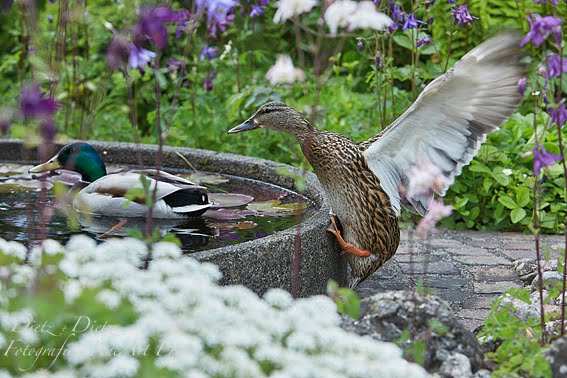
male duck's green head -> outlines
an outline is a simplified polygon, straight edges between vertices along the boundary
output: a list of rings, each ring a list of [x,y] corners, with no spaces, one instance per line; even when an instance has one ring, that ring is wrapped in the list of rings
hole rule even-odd
[[[67,145],[60,150],[58,154],[45,163],[35,166],[28,171],[31,173],[38,173],[48,171],[53,171],[59,169],[64,169],[79,172],[82,176],[81,181],[92,182],[107,174],[104,163],[99,155],[93,147],[86,143],[77,142]]]

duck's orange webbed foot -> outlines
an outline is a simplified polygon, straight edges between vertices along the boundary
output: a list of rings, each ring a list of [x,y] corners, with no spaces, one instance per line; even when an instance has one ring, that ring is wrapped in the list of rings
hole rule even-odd
[[[106,238],[110,236],[119,229],[127,223],[127,221],[123,219],[121,219],[118,223],[111,227],[109,230],[102,234],[98,235],[99,238]]]
[[[351,253],[360,257],[366,257],[370,256],[370,251],[360,249],[352,244],[347,242],[343,239],[339,230],[336,223],[334,215],[331,218],[331,223],[327,231],[333,234],[337,239],[344,252]]]

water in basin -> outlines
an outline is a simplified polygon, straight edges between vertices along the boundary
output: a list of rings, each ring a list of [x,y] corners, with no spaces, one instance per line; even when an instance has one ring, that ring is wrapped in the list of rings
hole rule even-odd
[[[231,176],[199,172],[166,170],[171,173],[179,174],[208,188],[210,198],[217,204],[202,216],[180,220],[155,220],[155,225],[163,236],[170,231],[181,241],[183,251],[188,253],[226,246],[260,238],[291,227],[310,214],[310,202],[304,197],[286,189],[258,181]],[[44,179],[44,185],[48,189],[45,196],[41,194],[41,180],[27,173],[30,165],[0,164],[0,238],[32,244],[44,236],[63,242],[67,241],[71,235],[79,233],[85,234],[102,241],[100,235],[109,230],[119,219],[107,217],[74,216],[60,196],[56,197],[52,188],[59,183],[72,184],[80,176],[63,171]],[[145,219],[127,219],[127,223],[112,236],[121,236],[145,230]],[[48,211],[49,219],[42,228],[41,209],[46,207],[54,211]],[[119,169],[111,166],[109,172]]]

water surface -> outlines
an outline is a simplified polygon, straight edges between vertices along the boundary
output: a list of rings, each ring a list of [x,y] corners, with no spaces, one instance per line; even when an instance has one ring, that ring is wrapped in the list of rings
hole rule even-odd
[[[188,253],[226,246],[264,237],[295,225],[299,217],[304,218],[310,215],[309,201],[296,193],[279,187],[253,180],[233,176],[213,174],[202,172],[178,171],[166,170],[171,173],[180,174],[208,188],[210,196],[217,205],[202,216],[180,220],[155,220],[155,226],[159,228],[160,234],[164,235],[170,232],[181,240],[183,252]],[[0,238],[21,242],[27,245],[34,244],[43,235],[64,243],[74,234],[85,234],[97,240],[103,240],[101,236],[120,220],[109,217],[91,217],[73,213],[66,190],[60,183],[70,185],[79,178],[76,174],[63,171],[42,180],[36,175],[27,174],[27,170],[32,166],[6,164],[0,166]],[[112,236],[126,236],[132,229],[145,230],[145,219],[127,219],[127,223]],[[49,220],[43,228],[41,212]],[[58,185],[65,190],[54,190],[53,185]],[[41,192],[41,185],[46,186],[46,191]],[[109,171],[117,170],[109,166]]]

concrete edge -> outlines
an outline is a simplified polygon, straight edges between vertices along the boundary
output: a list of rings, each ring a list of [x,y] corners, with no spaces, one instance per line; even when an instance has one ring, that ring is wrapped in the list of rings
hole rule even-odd
[[[278,173],[278,169],[286,169],[295,174],[302,175],[306,178],[307,188],[304,195],[316,205],[317,209],[313,215],[299,226],[301,238],[297,238],[298,229],[294,227],[264,238],[235,245],[192,254],[194,258],[218,265],[223,275],[222,284],[243,284],[261,295],[271,288],[281,288],[290,291],[293,266],[293,256],[296,243],[301,243],[300,277],[299,290],[301,296],[305,296],[324,293],[328,279],[331,278],[346,286],[347,278],[346,260],[340,255],[338,245],[325,230],[328,225],[329,206],[326,201],[324,194],[315,175],[290,166],[262,159],[206,150],[163,146],[164,167],[174,169],[191,169],[183,158],[190,162],[194,169],[218,173],[222,173],[262,181],[296,191],[294,180]],[[156,145],[108,142],[89,141],[102,155],[106,163],[137,166],[140,158],[143,165],[154,166],[158,149]],[[39,162],[37,148],[27,148],[22,140],[10,140],[0,139],[0,161],[26,163],[34,164]],[[57,152],[61,145],[52,146],[47,154],[51,156]]]

